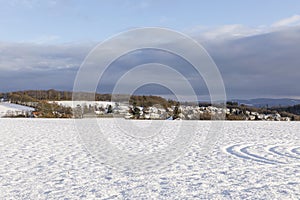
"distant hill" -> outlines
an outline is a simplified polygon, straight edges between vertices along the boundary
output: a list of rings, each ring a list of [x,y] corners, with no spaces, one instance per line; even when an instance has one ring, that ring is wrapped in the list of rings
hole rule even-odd
[[[0,92],[0,101],[7,100],[11,101],[12,103],[23,104],[26,102],[54,101],[68,101],[72,100],[73,92],[69,91],[60,91],[51,89],[49,90],[28,90],[11,92],[3,93]],[[144,107],[153,105],[158,104],[166,108],[178,103],[175,101],[162,98],[164,97],[148,95],[150,96],[130,95],[116,95],[112,96],[111,94],[102,94],[96,93],[95,98],[90,100],[101,101],[112,101],[117,102],[128,101],[132,105],[140,106]],[[83,100],[89,99],[91,93],[79,92],[81,93],[74,93],[79,101],[80,97]]]
[[[264,98],[258,98],[256,99],[244,100],[236,99],[231,101],[238,102],[239,104],[243,104],[246,105],[260,108],[263,107],[280,107],[293,106],[299,104],[300,104],[300,100],[298,99],[294,99],[284,98],[280,99]]]
[[[300,104],[291,106],[276,108],[275,106],[274,109],[278,110],[276,111],[291,113],[296,115],[300,115]]]

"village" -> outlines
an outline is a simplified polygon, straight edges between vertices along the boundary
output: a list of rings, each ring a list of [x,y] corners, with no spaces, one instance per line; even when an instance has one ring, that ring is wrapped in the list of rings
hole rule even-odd
[[[58,118],[64,117],[62,111],[67,111],[71,112],[68,118],[80,118],[103,117],[101,118],[115,117],[129,119],[162,120],[205,120],[216,119],[239,120],[250,120],[279,121],[292,121],[291,117],[287,117],[281,116],[278,112],[274,112],[266,114],[255,111],[251,111],[246,109],[220,107],[214,106],[202,106],[178,105],[165,108],[160,105],[156,105],[145,107],[131,105],[119,103],[102,101],[91,101],[93,102],[85,101],[81,102],[63,101],[50,101],[49,103],[52,107],[53,111],[50,111]],[[0,104],[0,117],[15,117],[19,116],[28,117],[41,117],[43,113],[40,113],[34,108],[27,106],[15,104],[8,102],[2,102]],[[64,108],[59,110],[55,109],[55,107]],[[28,102],[27,105],[31,105]]]
[[[117,106],[112,109],[113,113],[120,114],[124,114],[126,119],[150,119],[155,120],[159,119],[162,120],[166,119],[173,120],[205,120],[216,119],[220,118],[232,120],[254,120],[277,121],[289,121],[292,119],[289,117],[282,117],[279,113],[269,114],[247,111],[249,110],[244,111],[236,108],[222,108],[211,106],[186,106],[182,105],[178,106],[173,106],[166,109],[159,106],[154,106],[146,108],[140,107],[134,108],[133,106],[129,106],[129,109],[123,106]],[[138,110],[138,117],[137,114],[131,111],[135,109]]]
[[[282,116],[278,112],[274,111],[267,113],[263,113],[258,110],[254,111],[247,107],[233,107],[229,104],[228,107],[222,106],[213,106],[209,104],[203,105],[181,105],[179,104],[168,107],[164,107],[158,104],[146,107],[121,103],[106,101],[81,101],[77,102],[71,101],[48,101],[43,103],[29,102],[17,102],[20,104],[13,103],[6,99],[1,98],[0,101],[0,117],[24,117],[41,118],[39,117],[48,118],[91,118],[95,117],[104,118],[115,117],[128,119],[151,120],[209,120],[213,119],[242,120],[248,120],[252,121],[256,120],[271,121],[293,121],[292,117]],[[44,113],[48,111],[48,115]]]

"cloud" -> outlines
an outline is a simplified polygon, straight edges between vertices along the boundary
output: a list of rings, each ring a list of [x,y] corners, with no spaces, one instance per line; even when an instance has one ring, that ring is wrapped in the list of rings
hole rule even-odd
[[[212,43],[204,45],[213,58],[221,71],[227,90],[227,95],[233,98],[237,96],[248,98],[255,97],[283,97],[296,96],[300,97],[300,88],[296,85],[300,76],[300,69],[299,71],[300,61],[299,55],[300,49],[300,27],[292,27],[288,29],[242,38],[231,40],[221,43]]]
[[[62,38],[61,37],[56,35],[44,35],[46,36],[41,36],[32,40],[28,41],[24,41],[24,42],[37,44],[52,44],[58,41],[60,41],[58,40]]]
[[[272,27],[281,27],[286,26],[299,25],[300,23],[300,15],[295,15],[291,16],[291,17],[280,20],[272,24]]]
[[[144,49],[146,50],[135,51],[125,55],[121,57],[111,64],[109,68],[105,72],[101,78],[98,89],[103,92],[107,93],[111,93],[116,83],[126,74],[127,80],[125,83],[123,81],[122,85],[126,85],[129,87],[135,85],[139,82],[150,78],[150,80],[156,80],[156,82],[168,83],[168,85],[175,87],[177,84],[177,91],[182,95],[191,95],[186,89],[184,85],[185,81],[189,81],[192,87],[200,94],[209,94],[204,81],[200,75],[197,75],[197,72],[190,63],[180,57],[179,56],[166,51],[150,49]],[[147,90],[152,92],[152,94],[162,94],[162,91],[155,91],[148,87]],[[168,66],[171,68],[166,71],[166,67],[160,66],[160,71],[156,63],[157,62],[161,65]],[[172,71],[177,71],[177,75],[176,77]],[[149,63],[153,63],[144,67],[143,65]]]
[[[92,47],[90,44],[77,45],[69,44],[49,45],[32,43],[0,43],[0,68],[1,70],[5,69],[15,71],[19,70],[32,69],[32,70],[39,69],[41,70],[50,68],[53,69],[63,68],[78,67],[86,55]]]
[[[262,25],[254,27],[251,27],[240,24],[232,24],[215,27],[195,26],[184,30],[184,32],[197,38],[200,42],[227,40],[235,39],[252,36],[270,33],[283,30],[300,25],[300,15],[293,15],[293,16],[277,21],[270,25]]]
[[[72,88],[70,84],[70,80],[74,80],[74,78],[79,67],[86,55],[90,50],[92,46],[89,44],[78,45],[78,44],[51,45],[28,43],[0,43],[0,83],[1,91],[29,89],[33,89],[37,87],[42,88]],[[65,80],[69,80],[66,83]]]
[[[200,33],[195,32],[197,29],[192,30],[194,31],[193,35],[194,34],[200,35],[202,41],[203,40],[216,40],[214,39],[222,40],[232,38],[237,38],[249,36],[253,35],[260,34],[265,31],[262,27],[254,28],[247,27],[239,24],[235,24],[231,25],[226,25],[214,28],[209,29],[209,28],[206,29],[202,27],[202,31]]]
[[[211,38],[220,38],[224,33],[229,35],[221,40],[207,39],[203,44],[219,68],[222,75],[229,98],[281,97],[299,97],[300,91],[298,84],[300,73],[300,59],[299,55],[300,49],[300,26],[294,26],[278,29],[267,29],[262,28],[258,31],[249,30],[241,25],[231,25],[233,26],[220,27],[216,33],[211,32]],[[29,89],[72,89],[75,77],[80,65],[88,53],[96,44],[61,44],[53,45],[26,43],[0,43],[0,86],[2,91]],[[137,51],[121,57],[106,71],[99,88],[104,92],[111,92],[115,82],[127,71],[137,65],[156,61],[162,64],[172,66],[187,77],[195,86],[197,94],[202,97],[207,99],[208,93],[207,88],[204,81],[196,75],[188,63],[173,55],[164,52],[149,50],[147,51]],[[168,81],[176,83],[177,78],[167,73],[163,73],[158,71],[143,71],[142,69],[136,77],[141,79],[145,74],[158,76]],[[164,90],[152,89],[147,86],[147,90],[153,93],[171,95]],[[109,55],[114,49],[122,47],[116,45],[106,51],[104,55]],[[194,38],[203,41],[203,37],[201,33]],[[130,85],[136,83],[134,78],[126,83]],[[131,40],[127,40],[123,45],[129,45]],[[237,37],[231,37],[232,33],[236,33]],[[187,52],[190,54],[197,54],[197,52]],[[182,85],[178,84],[179,90]]]

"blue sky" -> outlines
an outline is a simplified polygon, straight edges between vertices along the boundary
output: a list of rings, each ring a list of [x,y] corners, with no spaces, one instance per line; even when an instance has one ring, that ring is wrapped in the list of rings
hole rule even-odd
[[[48,1],[28,0],[10,0],[12,1],[1,0],[0,13],[0,22],[1,26],[0,37],[0,41],[21,42],[52,43],[80,42],[91,41],[100,41],[112,35],[134,27],[157,26],[162,27],[166,27],[187,33],[226,25],[237,24],[249,27],[258,27],[269,26],[278,21],[292,16],[298,14],[300,7],[300,2],[296,0],[267,0],[263,1],[257,0],[241,1],[237,0],[219,1],[214,0],[210,1],[188,0],[189,1],[153,0],[138,0],[86,1],[82,0],[74,1],[60,1],[52,0]]]
[[[0,0],[0,91],[11,91],[29,89],[47,89],[72,90],[75,77],[80,66],[90,51],[100,42],[118,33],[138,27],[164,27],[187,34],[204,46],[217,65],[223,78],[228,98],[256,98],[260,97],[283,98],[300,98],[300,89],[298,85],[300,74],[300,0],[267,0],[261,1],[257,0],[245,1],[236,0],[218,1],[214,0],[206,1],[137,0],[85,1],[57,0]],[[141,56],[131,55],[118,62],[120,65],[114,67],[115,71],[108,75],[107,82],[103,83],[104,92],[110,92],[109,88],[113,88],[111,81],[119,67],[133,63],[142,63],[147,61],[150,57],[168,60],[168,54],[162,55],[146,52]],[[204,82],[199,81],[197,93],[202,98],[207,98],[207,89]],[[169,65],[181,62],[175,58],[169,60]],[[175,77],[166,77],[172,81],[177,82]],[[156,73],[161,76],[168,76],[165,74]],[[157,90],[159,94],[164,93]]]

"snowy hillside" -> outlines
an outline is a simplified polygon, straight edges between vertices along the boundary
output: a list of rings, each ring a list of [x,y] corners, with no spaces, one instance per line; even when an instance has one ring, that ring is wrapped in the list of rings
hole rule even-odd
[[[2,117],[8,114],[15,115],[21,114],[23,113],[30,112],[34,111],[34,108],[29,107],[16,104],[14,104],[6,102],[1,102],[0,105],[0,117]]]

